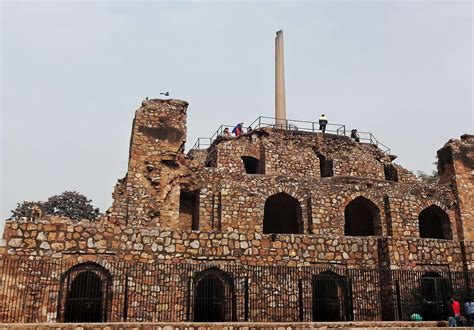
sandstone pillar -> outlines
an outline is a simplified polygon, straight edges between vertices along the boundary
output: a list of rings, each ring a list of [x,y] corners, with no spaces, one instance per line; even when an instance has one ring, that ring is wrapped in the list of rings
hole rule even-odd
[[[284,65],[283,31],[281,30],[276,32],[275,43],[275,119],[275,123],[277,127],[282,128],[286,128],[286,111],[285,88]]]

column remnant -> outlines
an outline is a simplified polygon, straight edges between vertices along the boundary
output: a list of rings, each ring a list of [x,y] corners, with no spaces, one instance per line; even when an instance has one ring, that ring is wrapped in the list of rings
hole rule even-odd
[[[276,127],[281,128],[286,128],[286,111],[285,88],[284,65],[283,31],[281,30],[276,32],[275,43],[275,119],[275,123]]]

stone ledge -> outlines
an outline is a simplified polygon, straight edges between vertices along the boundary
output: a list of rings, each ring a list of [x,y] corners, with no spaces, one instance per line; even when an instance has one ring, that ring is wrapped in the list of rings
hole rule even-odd
[[[58,329],[102,329],[106,330],[131,329],[137,329],[170,330],[179,329],[196,330],[219,329],[223,330],[240,329],[244,330],[253,329],[275,329],[279,330],[296,329],[379,329],[387,328],[408,329],[414,328],[427,330],[430,329],[436,329],[440,327],[447,327],[447,321],[427,321],[421,322],[399,321],[367,321],[365,322],[275,322],[270,323],[266,322],[244,322],[210,323],[178,322],[155,322],[151,323],[143,322],[127,322],[93,323],[32,323],[0,324],[0,330],[7,329],[43,329],[47,330]],[[458,327],[458,329],[473,329],[471,328]]]

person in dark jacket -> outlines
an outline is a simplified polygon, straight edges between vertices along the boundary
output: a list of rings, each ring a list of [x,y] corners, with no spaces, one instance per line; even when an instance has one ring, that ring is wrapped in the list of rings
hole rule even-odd
[[[322,133],[325,133],[327,122],[328,124],[327,116],[326,118],[325,114],[322,114],[319,118],[319,130],[322,130]]]

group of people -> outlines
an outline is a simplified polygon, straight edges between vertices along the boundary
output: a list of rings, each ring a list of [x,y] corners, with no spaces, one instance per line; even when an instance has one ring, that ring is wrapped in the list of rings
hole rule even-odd
[[[319,118],[318,122],[319,124],[319,130],[323,131],[321,132],[324,133],[325,133],[328,122],[327,118],[324,113]],[[356,142],[360,142],[360,137],[358,132],[357,129],[353,129],[351,130],[351,134],[350,136],[352,140]]]
[[[235,136],[237,138],[243,134],[243,121],[242,123],[238,123],[233,129],[232,132]],[[226,127],[223,132],[223,135],[227,137],[230,137],[231,135],[228,127]],[[247,129],[247,133],[248,133],[252,132],[252,128],[249,126]]]
[[[474,302],[467,298],[464,305],[465,309],[465,313],[466,317],[461,316],[461,306],[460,304],[453,295],[445,304],[445,309],[448,319],[448,325],[451,327],[456,327],[462,325],[474,326]]]
[[[319,124],[319,130],[321,130],[323,134],[324,133],[325,133],[328,122],[327,117],[323,113],[319,118],[318,122]],[[238,123],[232,130],[232,134],[236,135],[235,136],[235,137],[239,137],[243,132],[243,123]],[[360,142],[360,137],[358,132],[356,128],[351,130],[351,134],[350,136],[352,140],[356,142]],[[223,132],[223,136],[231,137],[231,134],[228,127],[226,127]],[[249,126],[247,129],[247,133],[251,132],[252,128]]]
[[[449,327],[466,326],[474,327],[474,302],[467,297],[464,306],[465,312],[465,316],[461,316],[461,306],[454,296],[453,296],[444,303],[445,314],[447,317],[448,325]],[[413,321],[421,321],[423,320],[422,316],[418,313],[413,313],[410,318]]]

